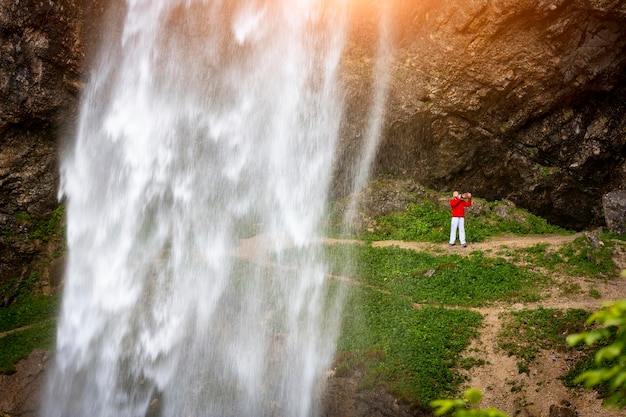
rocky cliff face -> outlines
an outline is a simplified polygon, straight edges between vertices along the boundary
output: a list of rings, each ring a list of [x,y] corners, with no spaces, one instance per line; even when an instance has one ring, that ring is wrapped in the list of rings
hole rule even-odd
[[[374,168],[374,174],[408,178],[438,190],[463,190],[488,199],[508,199],[562,226],[581,228],[602,223],[602,194],[626,187],[626,0],[392,0],[386,1],[362,0],[352,3],[351,30],[343,63],[347,102],[341,150],[338,157],[336,195],[343,193],[348,163],[358,152],[368,121],[380,16],[387,16],[390,41],[385,47],[393,53],[382,139]],[[39,268],[50,250],[45,240],[31,238],[51,217],[58,204],[58,148],[73,129],[79,91],[86,37],[93,33],[99,19],[88,17],[91,10],[99,13],[102,1],[62,0],[0,0],[0,228],[0,305],[8,302],[21,282]]]
[[[42,230],[50,226],[50,222],[57,205],[58,172],[57,159],[60,139],[71,127],[75,111],[83,51],[79,1],[73,0],[49,1],[21,0],[0,0],[0,229],[0,306],[10,302],[29,277],[37,277],[48,253],[49,236],[43,236]]]
[[[412,178],[425,185],[440,190],[466,190],[490,200],[507,198],[556,224],[574,228],[603,223],[601,201],[603,193],[626,187],[626,0],[484,0],[422,1],[394,0],[387,11],[372,3],[357,13],[350,47],[345,64],[351,100],[345,133],[348,149],[358,147],[367,113],[364,103],[371,80],[372,58],[377,38],[371,34],[380,14],[389,13],[393,34],[394,61],[391,70],[391,89],[384,126],[384,131],[375,169],[377,174]]]

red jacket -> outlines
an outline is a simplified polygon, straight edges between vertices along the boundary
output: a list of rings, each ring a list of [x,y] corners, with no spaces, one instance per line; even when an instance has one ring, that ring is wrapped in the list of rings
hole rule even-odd
[[[460,198],[454,198],[450,200],[450,205],[452,209],[452,217],[464,217],[464,211],[465,207],[467,207],[471,206],[472,199],[470,198],[466,201]]]

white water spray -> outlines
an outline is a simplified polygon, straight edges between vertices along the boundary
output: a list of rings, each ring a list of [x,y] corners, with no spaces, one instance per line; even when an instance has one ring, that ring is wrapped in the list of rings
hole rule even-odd
[[[323,8],[317,0],[127,0],[119,37],[112,28],[85,91],[76,140],[62,157],[62,194],[67,200],[67,234],[69,253],[55,363],[48,382],[42,413],[45,417],[204,416],[307,416],[316,414],[317,385],[333,357],[338,316],[326,308],[332,304],[319,240],[342,110],[337,74],[344,36],[343,10]]]
[[[359,161],[355,166],[355,171],[350,193],[353,197],[350,200],[344,216],[344,224],[347,229],[351,229],[357,213],[358,195],[365,187],[370,177],[372,164],[376,155],[380,141],[382,130],[385,110],[388,96],[393,50],[390,29],[390,5],[386,2],[380,2],[379,7],[379,42],[373,70],[374,79],[373,94],[364,141],[362,147]]]

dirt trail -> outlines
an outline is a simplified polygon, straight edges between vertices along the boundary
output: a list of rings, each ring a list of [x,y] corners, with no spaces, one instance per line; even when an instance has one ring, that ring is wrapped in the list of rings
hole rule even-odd
[[[457,243],[451,247],[446,243],[413,242],[393,241],[384,241],[374,242],[373,246],[379,247],[396,246],[406,249],[410,249],[437,253],[458,254],[462,255],[471,253],[471,251],[481,251],[486,252],[495,251],[507,248],[512,249],[531,247],[540,244],[546,244],[557,247],[572,241],[581,235],[579,233],[574,235],[550,235],[528,236],[520,236],[508,235],[496,237],[484,242],[468,242],[467,247],[463,247]]]

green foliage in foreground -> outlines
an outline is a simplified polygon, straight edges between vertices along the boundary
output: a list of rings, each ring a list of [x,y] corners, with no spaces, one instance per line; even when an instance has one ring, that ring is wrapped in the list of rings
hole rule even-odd
[[[462,379],[456,371],[459,365],[459,355],[465,348],[471,337],[475,336],[482,319],[480,314],[466,310],[428,307],[421,309],[414,308],[411,302],[401,293],[388,294],[367,286],[354,286],[346,303],[338,349],[338,373],[349,372],[357,367],[363,369],[364,378],[360,381],[361,388],[374,388],[383,383],[394,393],[424,406],[431,400],[455,393]]]
[[[329,256],[333,274],[345,276],[383,291],[402,295],[417,303],[468,306],[480,306],[497,300],[518,301],[535,301],[539,299],[538,292],[546,280],[540,275],[514,265],[500,258],[484,257],[479,251],[468,257],[455,255],[437,256],[426,253],[392,247],[374,247],[366,245],[334,245],[329,248]],[[345,266],[346,259],[353,259],[354,263],[351,269]]]
[[[435,416],[441,416],[445,414],[450,414],[454,417],[509,417],[506,413],[500,411],[494,408],[480,409],[470,407],[477,406],[482,399],[483,393],[479,390],[475,388],[471,388],[465,391],[462,399],[449,399],[435,400],[431,402],[431,406],[435,409]]]
[[[566,341],[572,346],[583,343],[589,346],[603,343],[607,344],[600,348],[595,355],[595,367],[584,372],[576,378],[575,382],[583,383],[588,388],[599,386],[604,384],[609,395],[604,404],[618,408],[626,408],[626,299],[606,305],[604,309],[594,313],[587,320],[588,325],[594,324],[598,326],[595,330],[569,335]]]
[[[448,242],[450,230],[450,209],[437,205],[429,200],[424,200],[419,204],[412,204],[404,211],[389,214],[375,219],[376,225],[374,231],[364,233],[363,238],[370,241],[385,240],[420,241],[435,242]],[[564,228],[548,224],[546,220],[520,209],[513,209],[513,213],[506,216],[499,215],[500,211],[495,209],[501,204],[497,202],[491,204],[489,208],[484,214],[472,215],[470,211],[466,215],[466,234],[469,242],[480,242],[490,237],[508,233],[519,234],[569,234]]]

